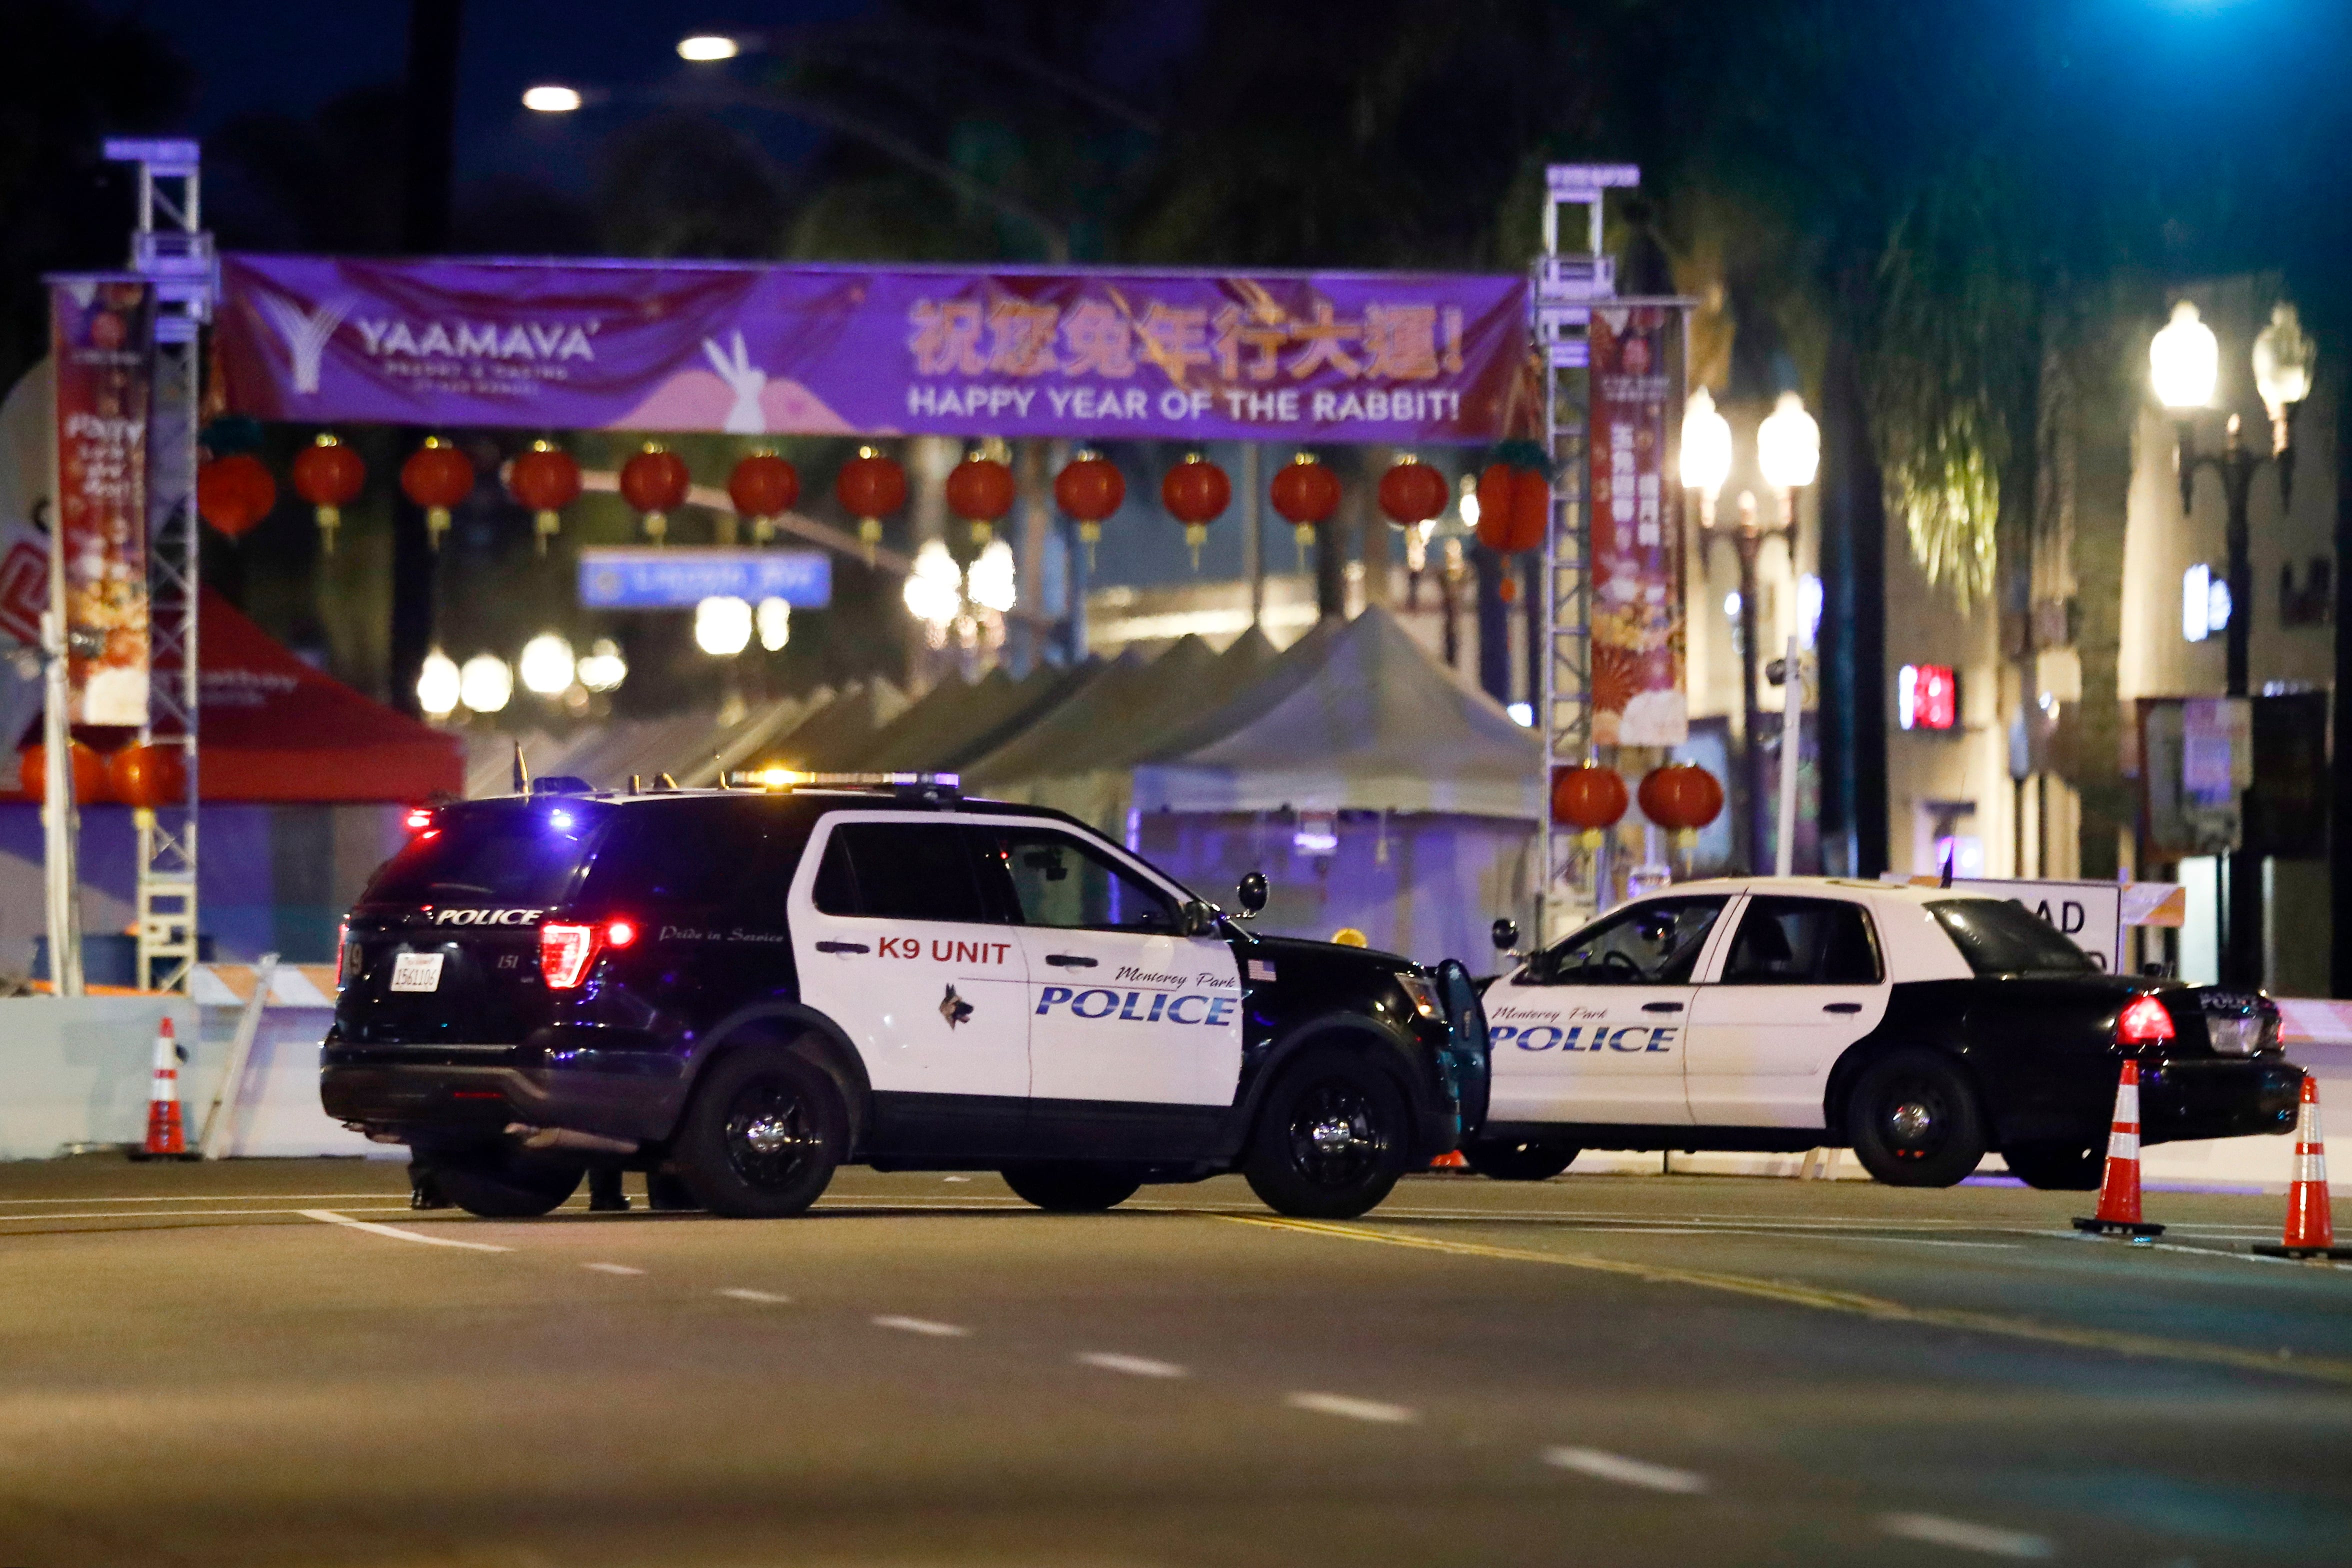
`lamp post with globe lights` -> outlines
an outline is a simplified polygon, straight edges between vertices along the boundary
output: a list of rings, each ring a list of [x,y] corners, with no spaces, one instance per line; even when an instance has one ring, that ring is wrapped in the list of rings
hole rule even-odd
[[[2237,414],[2228,415],[2219,453],[2198,451],[2196,416],[2212,405],[2220,372],[2220,342],[2192,301],[2177,301],[2168,322],[2151,338],[2149,351],[2151,387],[2175,420],[2175,461],[2184,517],[2192,510],[2196,473],[2210,467],[2221,481],[2224,501],[2229,615],[2225,628],[2225,692],[2239,700],[2250,695],[2251,623],[2254,601],[2249,536],[2249,503],[2254,475],[2266,461],[2276,467],[2283,509],[2291,500],[2294,467],[2293,426],[2311,386],[2316,350],[2302,331],[2294,305],[2280,301],[2251,350],[2252,367],[2271,423],[2272,447],[2265,454],[2244,444]],[[2228,855],[2226,885],[2220,895],[2221,981],[2231,985],[2257,985],[2263,982],[2263,911],[2258,856],[2240,847]]]
[[[1820,428],[1796,392],[1784,392],[1757,431],[1757,457],[1759,468],[1777,497],[1777,521],[1765,523],[1752,491],[1740,493],[1736,521],[1719,525],[1716,519],[1717,497],[1733,464],[1731,428],[1704,387],[1688,399],[1681,434],[1680,479],[1685,489],[1697,491],[1701,545],[1724,537],[1733,545],[1739,567],[1738,625],[1740,646],[1742,725],[1742,773],[1747,787],[1746,813],[1751,866],[1761,871],[1766,834],[1764,755],[1757,739],[1759,727],[1757,563],[1764,542],[1774,537],[1785,539],[1793,562],[1797,541],[1799,492],[1815,482],[1820,458]],[[1797,679],[1797,672],[1783,670],[1784,678]]]

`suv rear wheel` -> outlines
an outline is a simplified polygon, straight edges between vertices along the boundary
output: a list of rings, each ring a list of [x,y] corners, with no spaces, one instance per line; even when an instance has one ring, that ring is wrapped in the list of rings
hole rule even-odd
[[[1890,1055],[1864,1070],[1853,1093],[1846,1116],[1851,1144],[1860,1161],[1878,1182],[1900,1186],[1948,1187],[1975,1171],[1989,1147],[1972,1084],[1956,1062],[1927,1051],[1908,1050]]]
[[[674,1161],[688,1189],[706,1211],[728,1217],[784,1217],[803,1212],[822,1194],[847,1148],[847,1114],[833,1078],[811,1061],[780,1049],[752,1048],[726,1055],[710,1069],[698,1090],[675,1144]]]
[[[584,1165],[506,1149],[435,1155],[426,1164],[443,1194],[464,1210],[479,1217],[499,1219],[534,1218],[550,1213],[572,1197],[584,1175]]]
[[[1475,1173],[1491,1179],[1506,1181],[1543,1181],[1557,1176],[1568,1169],[1580,1151],[1573,1147],[1546,1142],[1525,1142],[1477,1141],[1464,1146],[1464,1159]]]
[[[1387,1196],[1405,1166],[1410,1141],[1409,1111],[1404,1097],[1389,1077],[1369,1062],[1340,1051],[1318,1051],[1290,1067],[1268,1092],[1243,1170],[1255,1194],[1278,1213],[1300,1217],[1352,1218],[1370,1210]]]
[[[1001,1176],[1016,1194],[1039,1208],[1055,1213],[1092,1213],[1107,1211],[1131,1197],[1141,1186],[1141,1180],[1118,1167],[1071,1162],[1047,1162],[1004,1166]]]

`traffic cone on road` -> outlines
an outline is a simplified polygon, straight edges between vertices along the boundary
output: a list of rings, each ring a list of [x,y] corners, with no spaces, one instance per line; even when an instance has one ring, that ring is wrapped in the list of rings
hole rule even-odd
[[[2291,1258],[2352,1258],[2352,1247],[2336,1247],[2334,1243],[2316,1080],[2306,1073],[2302,1081],[2296,1142],[2294,1174],[2290,1192],[2283,1240],[2281,1244],[2256,1244],[2252,1249],[2257,1254]]]
[[[2146,1240],[2163,1234],[2164,1226],[2142,1221],[2139,1144],[2138,1069],[2137,1060],[2126,1058],[2123,1063],[2112,1121],[2109,1144],[2095,1215],[2074,1219],[2074,1228],[2093,1234]]]
[[[1466,1159],[1458,1149],[1436,1156],[1431,1163],[1429,1169],[1435,1171],[1465,1171],[1469,1169]]]
[[[155,1046],[147,1129],[140,1157],[182,1159],[188,1157],[178,1084],[178,1068],[181,1058],[172,1018],[167,1015],[162,1021]]]

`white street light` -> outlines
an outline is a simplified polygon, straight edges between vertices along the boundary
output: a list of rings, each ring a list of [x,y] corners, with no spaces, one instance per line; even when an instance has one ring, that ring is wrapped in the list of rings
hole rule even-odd
[[[557,696],[572,686],[576,668],[572,647],[561,636],[549,631],[533,637],[522,647],[518,663],[520,681],[525,689],[538,696],[548,697]]]
[[[609,637],[598,639],[593,644],[589,654],[579,661],[576,673],[583,686],[592,692],[608,692],[618,688],[625,681],[628,668],[615,642]]]
[[[717,62],[735,58],[740,51],[738,40],[730,37],[719,35],[697,35],[682,38],[677,46],[677,52],[684,59],[695,62]]]
[[[448,717],[459,705],[461,695],[461,676],[457,664],[439,648],[435,647],[421,664],[415,689],[421,710],[428,717],[436,721]]]
[[[973,605],[1002,615],[1013,609],[1017,600],[1015,562],[1009,543],[996,539],[984,547],[967,573],[967,591]]]
[[[705,652],[715,657],[730,657],[741,653],[752,637],[753,612],[750,603],[733,596],[715,596],[702,599],[696,607],[694,633],[697,645]]]
[[[470,658],[462,667],[459,673],[459,696],[465,707],[477,713],[495,713],[504,709],[511,699],[514,683],[513,671],[507,663],[493,654],[482,653]]]
[[[2315,346],[2301,329],[2296,306],[2282,300],[2273,305],[2271,322],[2257,336],[2251,354],[2257,387],[2273,426],[2274,448],[2283,450],[2286,444],[2285,422],[2291,418],[2293,410],[2309,396],[2316,354]]]
[[[942,542],[931,539],[921,546],[901,592],[908,612],[935,630],[942,630],[954,620],[961,607],[962,575]]]
[[[552,114],[577,111],[583,102],[581,93],[572,88],[552,84],[541,84],[527,88],[520,100],[525,108],[537,112]]]
[[[1774,412],[1762,422],[1758,430],[1758,460],[1764,478],[1776,491],[1785,493],[1811,485],[1817,475],[1820,458],[1820,431],[1814,418],[1805,411],[1801,395],[1792,391],[1780,394]]]
[[[2168,409],[2186,410],[2210,406],[2218,382],[2219,345],[2213,331],[2202,323],[2197,305],[2185,300],[2175,303],[2168,324],[2155,334],[2149,345],[2151,381],[2157,396]]]
[[[790,637],[791,605],[782,597],[771,596],[762,599],[757,606],[755,618],[758,637],[763,649],[770,652],[779,651],[788,645]]]
[[[1681,432],[1679,467],[1682,487],[1697,490],[1710,499],[1718,493],[1728,478],[1733,458],[1732,434],[1727,419],[1718,411],[1709,391],[1702,386],[1689,395]]]

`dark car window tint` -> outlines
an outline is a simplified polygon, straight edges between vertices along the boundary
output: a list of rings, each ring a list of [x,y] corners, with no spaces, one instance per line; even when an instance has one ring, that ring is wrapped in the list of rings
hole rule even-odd
[[[496,905],[542,908],[560,902],[610,809],[574,801],[561,804],[516,804],[442,811],[435,826],[420,833],[379,870],[362,901],[419,904]]]
[[[583,895],[591,900],[623,905],[705,906],[727,903],[737,892],[758,860],[772,814],[756,800],[697,799],[633,805],[618,812],[604,846],[597,853]]]
[[[1839,900],[1757,897],[1749,901],[1736,933],[1722,973],[1724,984],[1875,984],[1883,977],[1873,929],[1865,910],[1858,904]]]
[[[2096,973],[2097,963],[2042,918],[2013,900],[1990,899],[1959,899],[1930,902],[1927,907],[1949,935],[1974,973],[1982,975],[2030,973]]]
[[[820,911],[901,920],[982,923],[989,920],[961,832],[954,823],[851,823],[835,826],[819,871],[815,894]]]
[[[1688,982],[1709,932],[1727,901],[1723,896],[1654,900],[1638,904],[1581,931],[1543,954],[1531,968],[1531,978],[1539,984],[1679,984]]]
[[[1052,831],[986,826],[974,829],[984,847],[983,863],[1002,868],[1022,923],[1036,927],[1170,932],[1179,930],[1176,902],[1166,894],[1068,835]]]

